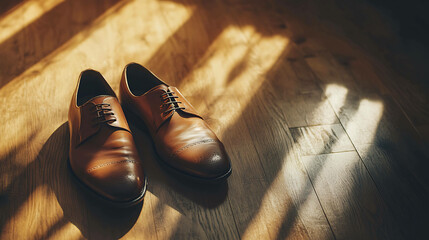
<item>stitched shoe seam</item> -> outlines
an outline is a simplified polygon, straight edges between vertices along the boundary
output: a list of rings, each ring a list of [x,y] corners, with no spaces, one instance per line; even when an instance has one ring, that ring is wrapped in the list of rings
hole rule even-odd
[[[216,140],[212,139],[207,139],[200,141],[189,144],[186,145],[180,148],[171,154],[171,156],[172,158],[177,156],[180,153],[189,148],[199,145],[212,142],[216,142]]]
[[[120,160],[122,161],[110,162],[101,164],[93,167],[87,170],[88,174],[89,173],[98,169],[112,165],[118,164],[129,163],[134,163],[138,164],[138,161],[134,160]]]

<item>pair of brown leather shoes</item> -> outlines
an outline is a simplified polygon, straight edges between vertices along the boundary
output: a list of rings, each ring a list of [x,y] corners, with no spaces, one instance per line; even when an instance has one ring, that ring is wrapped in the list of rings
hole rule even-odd
[[[120,206],[127,206],[137,204],[142,200],[146,190],[147,181],[141,165],[141,159],[138,155],[132,135],[120,103],[114,92],[99,72],[92,70],[85,70],[81,74],[71,102],[69,113],[70,144],[69,163],[72,171],[79,181],[85,185],[92,192],[111,203]],[[223,145],[202,118],[176,88],[166,84],[144,67],[136,63],[132,63],[125,66],[120,85],[120,101],[123,107],[137,116],[139,120],[135,124],[147,127],[152,138],[161,163],[172,170],[192,178],[208,182],[218,182],[227,178],[231,172],[231,165]]]

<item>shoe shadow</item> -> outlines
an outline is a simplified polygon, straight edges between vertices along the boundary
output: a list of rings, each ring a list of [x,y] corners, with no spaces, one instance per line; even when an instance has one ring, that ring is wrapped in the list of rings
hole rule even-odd
[[[172,198],[170,192],[171,190],[199,205],[209,209],[217,207],[225,201],[228,191],[228,185],[226,181],[217,184],[203,183],[181,176],[164,167],[159,161],[160,161],[150,136],[144,126],[141,126],[136,119],[127,114],[127,118],[131,120],[130,125],[133,134],[137,149],[142,160],[145,171],[148,177],[148,190],[153,194],[157,196],[168,205],[178,209],[177,204],[177,200]]]
[[[47,183],[55,194],[59,204],[63,210],[64,218],[76,226],[80,230],[84,237],[91,239],[117,239],[123,236],[133,227],[139,216],[143,205],[143,202],[133,207],[120,209],[109,206],[96,199],[84,191],[81,186],[77,184],[76,180],[70,171],[67,162],[69,146],[69,136],[68,123],[64,123],[51,135],[42,148],[37,158],[40,162],[40,166],[44,166],[48,171],[44,174],[50,177],[46,179]]]

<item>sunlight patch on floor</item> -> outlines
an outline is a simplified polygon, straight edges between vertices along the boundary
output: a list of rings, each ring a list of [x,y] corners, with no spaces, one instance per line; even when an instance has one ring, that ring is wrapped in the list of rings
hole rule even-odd
[[[266,79],[265,75],[278,60],[290,41],[286,37],[277,35],[266,37],[256,31],[254,27],[246,26],[241,28],[234,26],[228,26],[216,39],[206,52],[197,65],[198,67],[188,77],[185,82],[181,87],[186,94],[192,96],[204,96],[204,99],[210,109],[204,110],[211,115],[216,115],[216,119],[226,126],[232,124],[241,116],[242,112],[250,102],[252,98],[260,89]],[[235,109],[227,114],[217,114],[210,110],[218,109],[221,111],[226,109],[218,106],[228,106],[232,97],[237,99],[241,105],[241,109]],[[238,35],[254,35],[258,40],[251,43],[247,43],[243,41],[230,42],[231,37]],[[201,79],[208,79],[202,82]]]
[[[71,222],[67,222],[66,224],[62,226],[54,232],[52,234],[48,239],[65,239],[63,238],[70,239],[82,239],[82,234],[80,230],[72,223]]]
[[[0,43],[6,40],[25,27],[59,4],[65,0],[27,0],[11,11],[7,13],[8,14],[0,19]]]
[[[325,93],[331,104],[332,104],[333,108],[338,110],[339,109],[343,106],[344,106],[348,92],[348,90],[346,87],[336,84],[328,84],[326,88]]]
[[[359,99],[354,95],[349,96],[348,90],[344,87],[336,84],[329,84],[326,89],[326,94],[332,106],[339,117],[341,122],[353,143],[354,145],[367,144],[373,143],[375,137],[378,129],[379,124],[384,112],[384,102],[378,97],[374,99]]]
[[[353,141],[355,145],[366,144],[372,144],[377,133],[380,121],[383,115],[384,109],[384,105],[382,101],[376,100],[362,99],[359,104],[359,106],[353,118],[347,121],[345,128],[350,137]]]
[[[344,180],[353,177],[344,174],[350,174],[355,173],[355,166],[358,162],[327,159],[330,155],[323,155],[309,156],[305,157],[305,164],[303,164],[303,157],[301,157],[298,149],[299,141],[306,141],[305,136],[302,136],[292,148],[288,149],[288,152],[284,159],[282,168],[268,189],[261,202],[260,208],[246,230],[243,236],[250,239],[258,239],[258,232],[254,232],[262,226],[266,224],[267,228],[277,230],[272,232],[271,238],[276,238],[282,226],[285,221],[294,221],[286,224],[293,225],[298,221],[300,215],[306,216],[305,219],[311,219],[313,222],[306,224],[317,224],[319,221],[323,226],[324,216],[316,213],[318,208],[320,210],[319,201],[314,192],[313,187],[323,182],[326,176],[331,176],[330,169],[335,168],[343,169],[345,171],[333,171],[338,175],[332,175],[332,181],[338,188],[343,190],[335,190],[335,197],[347,202],[347,198],[354,195],[350,192],[350,186],[342,186]],[[350,120],[349,118],[345,126],[347,133],[353,134],[366,143],[372,143],[377,132],[378,126],[383,113],[383,103],[377,100],[361,99],[357,111]],[[326,93],[332,105],[336,106],[338,111],[345,106],[348,92],[347,88],[336,84],[330,84],[326,89]],[[342,141],[348,141],[349,136],[346,134],[337,137],[340,139],[331,146],[333,147]],[[275,196],[285,191],[286,188],[290,196],[285,195],[283,197]],[[338,211],[342,213],[348,211],[340,206],[336,206]],[[308,171],[311,171],[313,179],[311,183],[308,177]],[[322,154],[325,146],[321,146],[319,150]],[[295,206],[298,210],[298,213],[294,212]],[[334,164],[342,164],[338,167]]]
[[[325,224],[324,216],[320,214],[320,209],[317,197],[314,193],[312,186],[305,171],[304,167],[299,160],[298,151],[294,145],[288,152],[284,159],[283,165],[263,196],[260,206],[258,210],[246,229],[242,239],[266,239],[268,236],[259,236],[256,231],[263,226],[270,230],[270,235],[268,239],[277,239],[282,231],[287,231],[293,229],[300,225],[299,221],[310,220],[312,222],[304,222],[304,225],[309,224],[323,228]],[[321,230],[318,235],[321,239],[329,239],[329,236],[323,236],[327,231]],[[289,237],[298,239],[304,236],[289,236]],[[306,216],[302,219],[299,215]]]
[[[161,209],[153,213],[156,220],[155,221],[161,223],[156,225],[156,231],[158,239],[172,239],[173,235],[179,226],[181,220],[184,216],[179,212],[173,208],[161,202],[155,195],[151,194],[151,205],[154,207],[151,209]]]

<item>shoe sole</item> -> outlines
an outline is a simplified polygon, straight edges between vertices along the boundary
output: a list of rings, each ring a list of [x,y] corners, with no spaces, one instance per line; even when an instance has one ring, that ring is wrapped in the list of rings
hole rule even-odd
[[[201,183],[210,184],[218,184],[226,181],[226,179],[230,176],[232,172],[232,168],[231,168],[224,174],[220,176],[213,178],[204,178],[192,175],[175,168],[169,165],[162,160],[158,154],[159,153],[156,153],[159,164],[164,168],[177,176],[186,178],[188,180],[197,181]]]
[[[220,176],[213,178],[204,178],[193,175],[190,174],[173,167],[164,161],[163,161],[156,150],[152,137],[151,137],[152,146],[156,155],[157,161],[162,167],[168,170],[178,176],[183,177],[190,180],[194,180],[202,183],[215,184],[224,182],[232,173],[232,167],[224,174]],[[150,135],[150,133],[143,120],[134,113],[127,108],[122,106],[124,113],[130,117],[128,123]]]
[[[97,193],[89,187],[77,177],[70,165],[70,160],[68,157],[67,162],[67,163],[69,170],[71,173],[73,177],[72,178],[85,192],[101,201],[107,205],[119,208],[125,208],[137,205],[138,204],[143,201],[147,188],[147,177],[145,173],[144,186],[142,192],[138,197],[133,199],[134,200],[126,201],[113,201]]]

